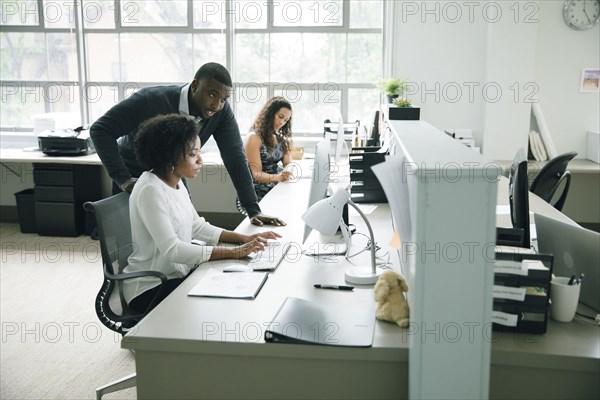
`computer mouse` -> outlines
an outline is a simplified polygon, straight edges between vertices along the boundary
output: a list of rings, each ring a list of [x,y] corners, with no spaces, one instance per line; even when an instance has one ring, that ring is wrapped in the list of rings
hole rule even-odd
[[[253,272],[253,269],[250,267],[243,265],[231,265],[224,268],[223,272]]]

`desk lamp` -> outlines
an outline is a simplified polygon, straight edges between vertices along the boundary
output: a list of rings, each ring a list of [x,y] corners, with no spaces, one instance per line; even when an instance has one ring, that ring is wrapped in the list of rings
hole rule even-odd
[[[318,201],[307,210],[302,217],[306,224],[312,228],[326,235],[334,235],[342,222],[342,216],[343,208],[346,203],[355,208],[365,222],[369,232],[371,244],[371,267],[355,267],[348,269],[345,273],[345,280],[350,283],[367,285],[371,284],[375,284],[379,276],[383,273],[382,269],[376,267],[376,258],[375,256],[376,248],[373,231],[369,222],[365,215],[355,203],[350,200],[350,192],[341,188],[332,196]]]

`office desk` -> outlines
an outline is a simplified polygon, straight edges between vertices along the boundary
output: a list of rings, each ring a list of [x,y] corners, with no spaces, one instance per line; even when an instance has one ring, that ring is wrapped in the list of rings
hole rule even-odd
[[[21,149],[7,148],[0,148],[0,159],[2,163],[42,163],[63,164],[86,165],[102,165],[101,161],[96,153],[79,156],[50,156],[45,154],[40,151],[29,151]]]
[[[321,302],[348,305],[361,305],[373,301],[372,287],[346,292],[314,289],[312,285],[319,282],[343,283],[344,258],[328,259],[318,263],[311,258],[303,257],[298,260],[283,263],[269,278],[255,301],[189,297],[187,293],[209,268],[221,268],[233,262],[228,260],[204,264],[139,324],[136,330],[123,339],[121,347],[135,349],[138,399],[179,398],[249,398],[272,399],[328,398],[347,399],[403,399],[408,397],[408,344],[410,335],[417,335],[423,340],[448,340],[453,331],[428,327],[427,332],[414,326],[404,329],[377,320],[373,348],[354,348],[264,343],[263,331],[287,295]],[[492,342],[490,392],[490,398],[590,398],[600,394],[598,379],[600,372],[600,336],[598,328],[576,321],[567,324],[550,321],[546,335],[517,335],[504,332],[490,332],[489,338]],[[301,234],[303,225],[299,218],[305,208],[307,193],[307,180],[280,184],[265,197],[261,205],[285,217],[288,226],[275,229],[291,240],[297,240]],[[385,248],[392,235],[388,205],[379,205],[374,213],[369,215],[378,243]],[[557,211],[544,202],[532,200],[532,206],[548,213]],[[366,231],[359,217],[350,217],[360,233]],[[258,230],[245,220],[238,229],[245,232]],[[398,254],[391,251],[393,264],[398,265]],[[359,262],[369,262],[366,254]],[[461,334],[469,334],[466,328]]]
[[[32,178],[36,189],[32,209],[20,209],[22,215],[35,214],[35,226],[29,227],[40,235],[55,236],[65,236],[76,237],[83,233],[90,234],[93,228],[92,222],[87,219],[83,206],[84,202],[98,200],[110,193],[100,159],[95,153],[81,156],[49,156],[39,151],[28,151],[20,149],[0,149],[0,165],[21,183]],[[6,188],[9,193],[13,192],[9,183]],[[32,163],[32,168],[24,165]],[[3,184],[8,184],[8,178]]]
[[[0,170],[3,180],[0,196],[0,208],[2,216],[6,215],[6,221],[17,222],[17,212],[15,198],[12,194],[25,189],[34,187],[33,172],[33,165],[70,164],[79,168],[91,168],[101,171],[102,179],[97,185],[102,187],[102,197],[108,197],[112,191],[112,181],[103,167],[97,154],[72,157],[57,157],[45,155],[39,151],[26,151],[14,148],[0,148]],[[242,218],[235,205],[236,192],[227,171],[224,167],[219,152],[202,152],[204,165],[197,179],[188,181],[190,193],[197,211],[205,218],[221,226],[236,227],[240,222]],[[222,199],[227,199],[226,203]]]
[[[572,178],[568,196],[562,211],[566,215],[573,220],[585,225],[593,229],[600,228],[600,198],[600,164],[594,162],[586,159],[574,159],[569,162],[567,170],[570,171]],[[546,162],[530,160],[529,163],[528,174],[530,185],[536,175]],[[505,174],[508,174],[508,170],[512,162],[507,160],[497,161],[503,169]]]
[[[390,323],[376,322],[373,348],[350,348],[264,343],[263,332],[287,295],[320,302],[359,306],[374,303],[372,287],[358,288],[351,292],[315,289],[314,283],[344,284],[344,270],[350,265],[341,257],[327,257],[318,262],[307,256],[295,257],[297,251],[293,248],[284,261],[271,275],[254,301],[187,297],[187,293],[210,267],[221,268],[233,262],[228,260],[203,264],[183,284],[140,323],[137,330],[122,341],[123,347],[135,349],[138,389],[138,398],[205,398],[236,397],[268,399],[297,398],[395,398],[407,396],[408,359],[407,338],[401,329]],[[310,180],[300,180],[293,183],[280,184],[263,199],[261,206],[286,217],[287,227],[275,228],[287,240],[299,241],[304,230],[300,217],[306,206]],[[393,236],[388,205],[380,205],[369,216],[379,244],[385,249]],[[366,227],[357,216],[351,219],[359,232],[367,233]],[[260,230],[246,221],[237,229],[248,232]],[[370,254],[366,252],[356,257],[356,263],[368,263]],[[365,243],[357,236],[353,243]],[[392,263],[398,264],[392,251]]]

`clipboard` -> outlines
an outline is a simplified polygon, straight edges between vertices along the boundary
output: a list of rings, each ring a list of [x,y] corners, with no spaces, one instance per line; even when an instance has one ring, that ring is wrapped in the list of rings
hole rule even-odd
[[[245,272],[225,273],[219,270],[214,269],[210,269],[202,279],[188,292],[188,296],[247,299],[255,299],[268,277],[268,272]]]

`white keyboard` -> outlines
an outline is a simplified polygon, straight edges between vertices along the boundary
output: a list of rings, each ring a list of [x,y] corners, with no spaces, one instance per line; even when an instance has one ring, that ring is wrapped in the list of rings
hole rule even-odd
[[[291,247],[291,243],[287,242],[278,242],[274,241],[268,243],[263,251],[258,252],[253,256],[248,265],[250,267],[255,271],[271,271],[277,268]]]

